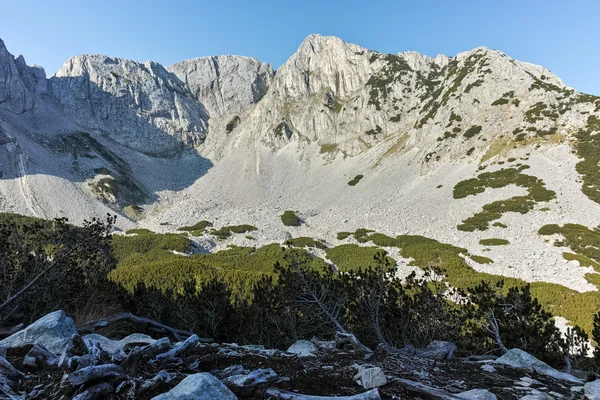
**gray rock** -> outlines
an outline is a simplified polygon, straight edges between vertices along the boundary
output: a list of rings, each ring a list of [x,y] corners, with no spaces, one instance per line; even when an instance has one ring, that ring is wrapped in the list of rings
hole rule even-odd
[[[211,118],[238,113],[246,107],[259,101],[267,91],[275,74],[273,69],[268,63],[262,63],[255,58],[227,55],[214,57],[204,57],[183,61],[167,67],[168,71],[172,72],[188,86],[196,98],[206,109]]]
[[[508,365],[515,368],[521,368],[557,379],[577,384],[582,384],[582,381],[572,375],[562,372],[560,372],[534,357],[528,353],[520,349],[511,349],[501,357],[494,361],[494,363],[499,364]]]
[[[367,389],[371,389],[380,387],[385,385],[388,383],[387,378],[384,373],[382,369],[378,367],[371,368],[366,368],[362,369],[354,376],[353,380],[359,381],[360,385]]]
[[[587,398],[591,400],[600,400],[600,380],[596,380],[591,382],[587,382],[584,386],[584,392]]]
[[[456,345],[450,342],[442,341],[433,341],[424,349],[417,349],[416,354],[421,357],[437,360],[452,359],[457,349]]]
[[[489,373],[493,373],[497,372],[495,368],[491,365],[489,364],[485,364],[480,367],[481,369],[482,370]]]
[[[315,357],[318,350],[317,346],[313,343],[309,341],[305,340],[298,340],[286,350],[288,351],[286,352],[295,354],[299,357]]]
[[[190,375],[184,379],[176,386],[168,392],[154,397],[152,400],[211,400],[215,399],[230,400],[236,400],[237,398],[227,387],[211,374],[207,373],[197,373],[199,374]]]
[[[21,347],[31,344],[39,344],[45,347],[49,351],[55,354],[59,354],[66,350],[69,346],[72,346],[72,336],[77,333],[73,320],[67,316],[61,309],[46,315],[24,329],[16,333],[1,341],[0,345],[9,349]]]
[[[485,389],[473,389],[468,391],[457,394],[457,396],[463,399],[468,400],[497,400],[497,396]]]
[[[157,155],[168,155],[181,150],[183,146],[197,146],[205,140],[207,128],[207,112],[195,99],[185,84],[159,64],[152,61],[143,63],[100,55],[82,55],[70,58],[50,80],[50,91],[63,107],[63,112],[73,118],[84,128],[106,133],[117,142],[142,152]]]

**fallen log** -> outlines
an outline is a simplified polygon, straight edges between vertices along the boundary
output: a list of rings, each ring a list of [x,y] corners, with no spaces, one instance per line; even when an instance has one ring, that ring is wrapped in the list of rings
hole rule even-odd
[[[123,364],[126,370],[131,373],[135,372],[142,361],[147,361],[164,352],[170,347],[170,342],[168,338],[163,338],[158,340],[154,343],[141,347],[136,348],[127,355]]]
[[[265,394],[271,398],[285,400],[355,400],[380,400],[381,398],[377,389],[373,389],[360,394],[348,396],[322,396],[308,395],[297,393],[287,391],[275,388],[268,388]]]
[[[170,350],[164,353],[159,354],[151,361],[154,362],[160,361],[164,359],[173,358],[177,357],[183,354],[196,345],[200,342],[200,338],[194,334],[183,342],[177,344]]]
[[[422,383],[400,378],[392,378],[391,380],[400,384],[409,390],[424,396],[429,399],[438,400],[464,400],[465,398],[455,394],[450,393],[444,390],[422,384]]]
[[[355,335],[349,333],[337,331],[335,335],[335,340],[339,347],[344,344],[350,344],[356,353],[372,353],[372,350],[364,345],[357,339]]]
[[[100,319],[88,322],[78,327],[77,330],[80,334],[90,334],[99,329],[104,328],[119,322],[129,322],[143,327],[156,329],[169,335],[169,337],[175,341],[183,341],[192,335],[192,333],[187,331],[174,328],[148,318],[134,315],[130,313],[119,313]],[[199,338],[200,342],[205,343],[211,343],[215,340],[206,338]]]
[[[124,377],[124,371],[120,366],[113,364],[103,364],[105,365],[92,366],[80,369],[69,374],[67,379],[71,386],[78,386],[89,382],[101,380],[104,381]]]

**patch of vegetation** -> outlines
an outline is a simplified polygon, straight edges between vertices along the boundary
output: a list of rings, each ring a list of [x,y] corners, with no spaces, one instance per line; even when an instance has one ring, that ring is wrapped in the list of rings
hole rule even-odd
[[[294,238],[286,240],[284,244],[288,246],[303,248],[307,247],[310,248],[326,249],[327,247],[322,240],[316,240],[312,238],[308,237],[297,237],[299,238]]]
[[[593,201],[600,204],[600,168],[597,167],[600,165],[600,118],[590,114],[587,120],[587,124],[585,128],[580,129],[575,136],[577,140],[575,147],[578,156],[581,160],[576,165],[576,170],[582,177],[582,190],[585,195]]]
[[[199,236],[203,235],[206,229],[206,228],[214,226],[212,225],[214,224],[210,222],[205,220],[203,220],[191,226],[184,226],[177,229],[179,231],[184,231],[188,232],[192,234],[192,236]]]
[[[569,247],[575,254],[565,253],[562,255],[567,259],[576,259],[583,266],[591,266],[595,268],[597,272],[600,272],[600,228],[595,228],[591,229],[585,226],[577,224],[565,224],[562,227],[556,224],[548,224],[539,229],[538,233],[543,236],[559,234],[564,238],[560,243],[561,246]]]
[[[495,238],[489,238],[487,239],[482,239],[478,242],[482,245],[487,246],[498,246],[507,245],[511,242],[505,239]]]
[[[381,70],[375,74],[367,81],[367,85],[371,87],[368,105],[374,105],[378,111],[381,110],[381,99],[386,100],[392,89],[391,86],[394,82],[400,81],[401,77],[412,71],[412,70],[408,64],[402,57],[391,54],[386,54],[383,58],[386,63]],[[374,55],[370,57],[373,61],[379,58]]]
[[[487,257],[475,255],[471,255],[470,258],[475,262],[479,264],[490,264],[494,262],[493,260]]]
[[[496,222],[491,225],[493,226],[503,228],[507,228],[508,226],[500,222]]]
[[[528,110],[524,113],[525,120],[530,123],[535,123],[541,120],[545,117],[549,118],[554,121],[559,118],[559,114],[549,108],[548,105],[542,102],[538,102]]]
[[[472,195],[476,195],[484,192],[486,188],[502,188],[512,184],[522,187],[527,188],[528,194],[524,196],[515,196],[509,199],[496,201],[492,203],[484,205],[482,211],[468,218],[458,225],[458,229],[463,231],[488,230],[490,222],[499,219],[505,212],[516,212],[525,214],[532,210],[537,202],[546,202],[556,198],[556,193],[546,188],[543,181],[533,176],[521,173],[523,167],[502,169],[494,172],[486,172],[481,174],[476,178],[469,179],[456,184],[454,188],[453,195],[455,199],[460,199]]]
[[[217,230],[213,229],[210,233],[211,235],[215,236],[220,239],[225,239],[231,236],[233,233],[238,234],[245,233],[258,230],[257,228],[251,225],[243,224],[244,225],[226,226],[222,227]]]
[[[368,130],[364,133],[367,135],[372,135],[374,136],[378,134],[382,133],[382,129],[379,125],[375,125],[377,126],[373,129]]]
[[[465,88],[464,92],[467,93],[469,93],[474,87],[478,87],[482,85],[484,82],[484,80],[482,79],[478,79],[473,82],[468,84]]]
[[[352,236],[353,233],[351,232],[338,232],[337,235],[337,239],[340,240],[344,240],[349,237]]]
[[[424,269],[432,267],[440,268],[447,281],[452,287],[465,289],[477,285],[483,281],[490,285],[495,285],[502,280],[505,289],[527,285],[524,281],[520,279],[499,276],[473,270],[466,262],[463,257],[469,253],[466,249],[439,242],[433,239],[421,236],[401,235],[394,238],[378,233],[372,233],[368,237],[375,245],[383,247],[397,246],[400,250],[400,255],[405,258],[413,258],[411,264]],[[600,292],[587,292],[581,293],[557,284],[541,282],[535,282],[530,285],[532,295],[549,311],[554,315],[559,315],[591,332],[593,325],[593,318],[600,308]]]
[[[114,203],[123,208],[132,205],[136,205],[142,203],[148,199],[148,193],[144,186],[133,177],[133,173],[129,164],[123,159],[103,145],[89,134],[85,132],[80,132],[72,134],[59,136],[53,139],[48,145],[53,150],[65,153],[70,153],[75,161],[80,157],[89,158],[96,158],[100,157],[110,164],[114,172],[104,167],[98,168],[94,171],[96,174],[111,175],[111,178],[103,178],[90,184],[90,186],[98,196],[109,202]]]
[[[518,99],[514,99],[513,98],[512,103],[515,107],[519,107],[520,103],[520,100]]]
[[[464,134],[465,137],[470,138],[471,138],[480,133],[482,129],[482,126],[476,125],[475,126],[471,126]]]
[[[239,116],[235,116],[233,119],[228,122],[225,128],[227,134],[231,133],[236,127],[240,124],[241,120]]]
[[[320,154],[331,153],[335,152],[338,148],[338,145],[336,144],[322,144],[320,148]]]
[[[283,225],[288,226],[300,226],[302,222],[302,220],[296,215],[294,211],[288,210],[287,210],[280,217],[283,224]]]
[[[357,175],[351,180],[347,183],[349,186],[353,186],[357,185],[364,176],[359,174],[360,175]]]
[[[475,147],[470,148],[468,151],[467,149],[466,155],[469,156],[475,151]]]
[[[457,135],[456,133],[452,133],[448,131],[445,131],[442,137],[437,138],[437,141],[441,141],[446,140],[448,139],[457,137]]]
[[[131,229],[126,231],[126,234],[135,234],[139,235],[144,234],[150,234],[154,233],[150,230],[145,228],[137,228],[135,229]]]
[[[395,266],[395,260],[388,256],[384,250],[377,247],[365,247],[354,244],[346,244],[326,249],[326,257],[335,264],[339,271],[345,272],[354,271],[360,269],[373,268],[377,266],[377,258],[385,257],[390,267],[391,268]]]
[[[451,126],[453,122],[460,122],[462,121],[462,117],[460,117],[460,115],[454,113],[454,111],[451,111],[451,115],[450,116],[448,125],[446,126],[447,128]]]
[[[500,98],[491,103],[492,106],[504,105],[509,103],[509,99],[504,98]]]

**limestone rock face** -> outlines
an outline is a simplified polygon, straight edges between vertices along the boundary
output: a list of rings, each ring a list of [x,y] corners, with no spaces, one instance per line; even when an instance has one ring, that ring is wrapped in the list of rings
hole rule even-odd
[[[259,101],[268,90],[274,75],[274,70],[268,63],[264,63],[254,58],[228,55],[221,56],[197,58],[183,61],[167,67],[167,70],[175,74],[189,88],[196,98],[206,109],[211,118],[220,117],[224,115],[237,113],[246,107]]]
[[[73,320],[69,317],[61,310],[46,315],[22,330],[1,341],[0,346],[8,348],[15,348],[22,347],[29,344],[38,344],[43,346],[49,351],[55,354],[59,354],[65,350],[72,342],[72,338],[77,332]]]
[[[124,145],[147,154],[166,155],[177,151],[185,146],[197,146],[203,142],[206,136],[207,122],[207,112],[194,98],[187,87],[174,75],[165,70],[160,64],[150,61],[144,63],[98,55],[84,55],[70,58],[50,80],[51,91],[67,113],[88,129],[97,130]]]
[[[35,98],[37,94],[42,94],[47,91],[45,71],[40,67],[32,66],[27,66],[22,55],[15,59],[9,52],[0,38],[0,108],[16,114],[21,114],[33,108]]]

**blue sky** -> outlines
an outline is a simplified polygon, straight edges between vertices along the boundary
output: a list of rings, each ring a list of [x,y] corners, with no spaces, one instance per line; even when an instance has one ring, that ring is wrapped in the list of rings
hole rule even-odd
[[[368,48],[389,53],[412,50],[432,56],[442,53],[450,56],[481,45],[500,50],[517,59],[542,65],[561,77],[566,84],[584,92],[600,95],[600,0],[547,1],[531,0],[438,0],[403,1],[399,0],[311,0],[297,1],[253,0],[190,1],[126,0],[80,1],[66,0],[44,1],[39,0],[15,1],[1,0],[0,5],[0,36],[14,55],[23,54],[28,63],[42,65],[51,76],[69,56],[85,53],[99,53],[142,61],[152,59],[166,65],[185,59],[206,55],[237,54],[257,57],[277,68],[295,51],[303,39],[311,33],[333,35]]]

